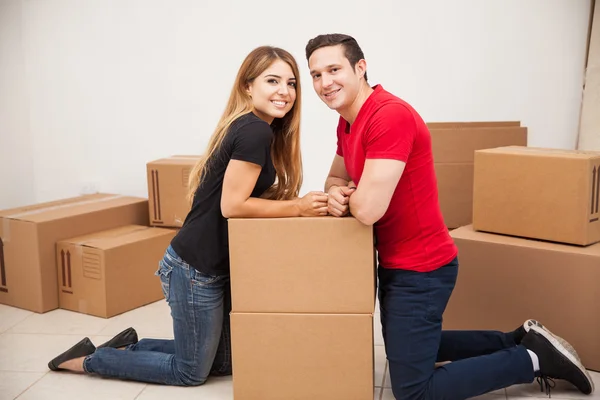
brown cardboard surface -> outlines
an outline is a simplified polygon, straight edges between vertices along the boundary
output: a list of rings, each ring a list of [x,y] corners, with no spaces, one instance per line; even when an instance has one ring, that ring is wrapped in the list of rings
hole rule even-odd
[[[229,219],[229,243],[231,274],[232,306],[233,312],[287,312],[310,313],[373,313],[375,301],[375,276],[373,230],[352,217],[341,218],[331,217],[309,218]]]
[[[600,370],[600,320],[594,318],[600,298],[598,287],[600,280],[600,244],[584,247],[553,243],[474,231],[471,225],[454,230],[450,233],[459,249],[459,274],[456,286],[444,315],[444,329],[486,329],[512,331],[529,318],[537,319],[554,333],[564,338],[574,346],[586,367],[595,370]]]
[[[297,314],[255,314],[231,313],[231,320],[234,396],[236,400],[312,400],[316,399],[363,400],[372,398],[374,382],[373,315]]]
[[[189,175],[191,170],[201,157],[199,156],[189,156],[178,155],[153,161],[147,164],[147,174],[149,205],[150,224],[154,226],[175,227],[181,227],[190,209],[190,205],[186,198],[187,194]]]
[[[427,122],[428,128],[433,129],[442,129],[473,128],[501,127],[520,127],[520,121],[472,121],[470,122]]]
[[[587,245],[600,241],[600,152],[592,152],[516,147],[508,147],[477,151],[475,156],[473,226],[477,230],[579,245]]]
[[[444,217],[444,221],[447,227],[454,228],[470,223],[472,219],[473,185],[473,163],[447,163],[447,164],[434,164],[438,186],[438,194],[441,210]]]
[[[477,150],[509,145],[527,145],[527,128],[519,126],[519,122],[457,123],[445,123],[433,124],[434,128],[430,128],[440,204],[445,223],[450,228],[455,228],[472,223],[473,175],[473,168],[474,152]]]
[[[456,129],[430,129],[432,140],[432,148],[435,163],[473,163],[474,159],[474,154],[476,150],[487,149],[511,145],[527,146],[527,127],[515,127],[509,126],[507,127],[460,128]]]
[[[94,194],[69,199],[0,211],[0,247],[2,251],[0,255],[0,303],[42,313],[58,307],[58,284],[55,251],[56,242],[66,238],[129,224],[148,225],[148,203],[147,199],[109,194]]]
[[[56,245],[57,267],[60,285],[59,302],[60,308],[97,316],[108,318],[153,302],[159,300],[163,297],[160,281],[154,274],[158,268],[158,264],[176,231],[162,228],[129,225],[84,236],[59,241]]]

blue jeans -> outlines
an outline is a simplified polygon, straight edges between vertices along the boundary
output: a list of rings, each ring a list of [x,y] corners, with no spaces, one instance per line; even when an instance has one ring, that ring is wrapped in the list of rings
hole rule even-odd
[[[531,359],[525,347],[515,344],[512,334],[493,331],[442,331],[442,316],[455,285],[458,272],[458,259],[435,271],[424,273],[378,267],[380,311],[384,340],[389,366],[393,395],[400,400],[423,400],[427,399],[446,400],[462,400],[520,383],[531,383],[535,378]],[[453,361],[436,369],[435,363],[441,361]]]
[[[109,348],[101,348],[84,360],[84,371],[102,376],[169,385],[187,386],[204,384],[209,375],[228,375],[232,372],[229,315],[231,304],[229,275],[211,276],[201,273],[181,259],[169,245],[156,273],[160,278],[165,297],[170,307],[173,320],[174,340],[150,339],[143,339],[124,350]]]

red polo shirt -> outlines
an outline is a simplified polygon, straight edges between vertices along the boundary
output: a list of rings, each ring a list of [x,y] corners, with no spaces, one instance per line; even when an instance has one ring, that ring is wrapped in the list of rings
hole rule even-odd
[[[374,226],[380,263],[382,267],[426,272],[434,270],[452,261],[457,256],[457,249],[444,223],[439,204],[437,186],[429,130],[419,114],[407,103],[383,89],[382,85],[376,85],[372,93],[361,108],[353,125],[340,118],[337,130],[338,143],[337,154],[343,157],[347,172],[354,182],[359,185],[366,159],[395,159],[406,163],[405,169],[392,197],[388,208],[384,215]]]

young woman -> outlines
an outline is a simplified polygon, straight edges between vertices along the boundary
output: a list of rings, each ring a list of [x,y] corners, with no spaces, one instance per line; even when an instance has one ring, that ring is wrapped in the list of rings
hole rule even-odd
[[[48,363],[50,369],[80,372],[118,378],[171,385],[202,385],[212,375],[231,375],[229,313],[231,308],[230,295],[227,217],[267,217],[327,216],[327,195],[321,192],[312,192],[298,199],[302,176],[299,132],[301,93],[297,63],[289,53],[279,48],[265,46],[253,50],[246,58],[240,68],[226,108],[211,138],[205,155],[191,173],[189,195],[192,206],[181,229],[168,247],[156,273],[160,278],[165,297],[171,309],[174,331],[174,340],[143,339],[138,342],[135,330],[129,328],[97,348],[86,338]]]

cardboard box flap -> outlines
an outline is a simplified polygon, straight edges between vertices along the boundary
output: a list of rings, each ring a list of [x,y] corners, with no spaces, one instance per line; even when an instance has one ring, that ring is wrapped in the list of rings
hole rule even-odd
[[[66,206],[73,204],[101,199],[108,197],[115,196],[110,194],[102,194],[98,193],[71,198],[54,201],[31,205],[13,208],[12,209],[0,210],[0,217],[6,217],[14,219],[20,219],[12,216],[18,214],[23,214],[33,212],[41,212],[61,206]]]
[[[33,209],[20,209],[13,212],[4,212],[1,216],[5,218],[38,223],[56,220],[72,216],[82,215],[109,208],[129,205],[141,202],[147,202],[147,199],[142,198],[119,195],[102,194],[101,196],[95,195],[87,196],[83,196],[75,201],[58,202],[50,204],[47,203]]]
[[[60,244],[70,244],[103,250],[108,250],[140,241],[151,238],[163,236],[167,234],[171,234],[173,231],[167,229],[135,225],[126,226],[82,236],[61,241]]]
[[[474,128],[497,127],[520,127],[520,121],[474,121],[470,122],[427,122],[427,126],[431,129],[446,129],[469,128]]]
[[[474,230],[472,224],[450,231],[450,235],[455,239],[475,241],[480,241],[484,240],[485,242],[518,247],[531,248],[566,253],[595,256],[600,256],[600,243],[588,246],[576,246],[572,245],[555,243],[533,239],[497,234],[483,232]]]
[[[527,127],[508,127],[492,127],[460,129],[430,129],[432,140],[432,150],[435,163],[472,163],[474,159],[474,154],[476,150],[495,148],[509,144],[527,146]]]
[[[478,150],[477,153],[486,153],[508,155],[525,155],[530,156],[553,157],[580,159],[587,159],[591,160],[600,159],[600,152],[590,151],[543,148],[517,146],[506,146],[495,148]]]
[[[164,158],[152,161],[147,164],[152,165],[184,165],[186,166],[191,165],[195,165],[202,156],[172,156],[170,157]]]

